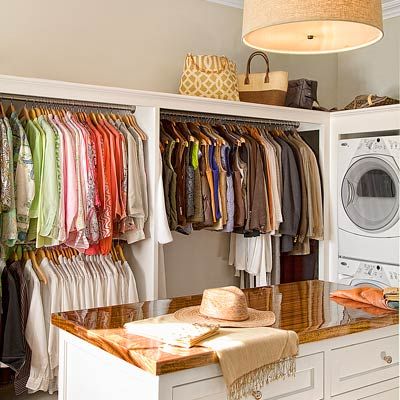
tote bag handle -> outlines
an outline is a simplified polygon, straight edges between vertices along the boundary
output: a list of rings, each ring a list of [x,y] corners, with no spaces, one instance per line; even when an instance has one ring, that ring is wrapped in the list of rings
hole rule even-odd
[[[255,56],[262,56],[264,59],[266,63],[266,73],[264,81],[264,83],[269,83],[269,71],[270,73],[269,59],[267,55],[263,52],[259,51],[256,51],[250,55],[247,63],[246,76],[244,82],[245,86],[246,85],[250,84],[250,72],[251,62]]]

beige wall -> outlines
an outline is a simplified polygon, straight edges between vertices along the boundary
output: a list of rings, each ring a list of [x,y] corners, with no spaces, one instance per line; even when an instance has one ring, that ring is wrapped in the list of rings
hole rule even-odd
[[[193,232],[189,237],[175,232],[173,234],[174,241],[164,246],[164,250],[166,277],[167,295],[169,297],[202,293],[203,290],[210,287],[218,287],[232,285],[236,285],[239,281],[234,276],[235,271],[233,267],[228,266],[229,244],[229,234],[220,232],[204,231]]]
[[[349,103],[356,95],[363,94],[371,94],[386,95],[397,98],[400,98],[400,17],[385,20],[384,26],[385,36],[382,41],[372,46],[352,52],[339,54],[338,57],[338,105],[343,106]]]
[[[107,0],[71,0],[59,6],[52,0],[24,1],[8,2],[2,6],[2,14],[0,50],[0,73],[30,77],[34,77],[175,93],[177,91],[184,58],[187,52],[203,54],[224,54],[237,62],[239,72],[244,70],[246,60],[251,51],[241,43],[242,11],[201,0],[116,0],[111,3]],[[323,105],[331,106],[336,100],[336,58],[275,56],[271,54],[271,66],[273,70],[283,69],[290,71],[290,78],[311,77],[320,81],[320,95]],[[264,66],[256,61],[254,71],[263,70]]]
[[[336,107],[337,91],[338,67],[338,60],[337,55],[312,55],[307,56],[291,55],[275,55],[270,55],[273,69],[281,69],[289,72],[289,79],[293,79],[306,78],[318,81],[318,99],[321,106],[328,108]]]
[[[36,77],[85,83],[169,92],[176,92],[185,55],[189,51],[207,54],[224,54],[234,59],[240,59],[240,53],[243,49],[240,44],[241,24],[241,14],[239,10],[210,3],[204,0],[107,0],[70,0],[66,2],[48,0],[20,1],[2,3],[2,13],[0,51],[0,73],[30,77]]]

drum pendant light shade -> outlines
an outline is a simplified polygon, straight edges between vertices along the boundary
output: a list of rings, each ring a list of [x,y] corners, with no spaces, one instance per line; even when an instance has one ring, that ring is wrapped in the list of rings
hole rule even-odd
[[[332,53],[351,50],[367,46],[380,40],[383,36],[383,25],[381,0],[244,0],[243,23],[243,42],[247,45],[254,48],[279,53],[306,54],[315,54]]]

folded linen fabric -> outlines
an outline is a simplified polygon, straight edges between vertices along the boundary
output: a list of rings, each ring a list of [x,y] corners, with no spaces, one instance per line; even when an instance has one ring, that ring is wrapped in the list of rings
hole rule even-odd
[[[239,400],[250,395],[272,381],[293,376],[296,370],[295,357],[298,353],[298,337],[295,332],[266,327],[257,328],[221,328],[216,335],[196,345],[210,348],[216,352],[227,388],[228,400]],[[172,314],[163,316],[129,323],[125,325],[131,334],[135,332],[135,324],[142,333],[143,331],[138,325],[147,324],[159,325],[160,339],[162,335],[162,324],[176,323],[182,325]]]
[[[164,323],[161,330],[158,324],[148,323],[127,323],[124,328],[130,333],[163,342],[170,345],[187,348],[192,347],[204,340],[216,334],[219,329],[219,325],[193,324],[172,321],[174,322]]]
[[[387,302],[384,297],[383,290],[375,288],[367,287],[360,287],[362,288],[357,288],[345,290],[339,290],[330,294],[331,298],[339,298],[352,300],[356,302],[367,304],[380,308],[385,309],[389,309]]]
[[[399,292],[399,288],[397,287],[388,287],[383,290],[384,298],[390,302],[399,302],[400,298]]]
[[[376,316],[384,316],[392,314],[393,310],[389,309],[385,309],[374,306],[370,304],[360,302],[344,298],[336,297],[332,297],[331,299],[340,305],[347,309],[352,309],[359,310],[366,313]]]
[[[399,310],[399,301],[395,301],[389,300],[387,302],[388,308],[395,310]]]

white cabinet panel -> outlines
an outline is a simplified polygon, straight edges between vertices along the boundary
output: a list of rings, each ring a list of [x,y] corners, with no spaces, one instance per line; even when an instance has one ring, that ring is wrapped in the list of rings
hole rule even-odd
[[[376,340],[373,340],[332,350],[332,378],[331,395],[336,395],[393,378],[397,377],[399,373],[399,350],[398,336],[392,336]]]
[[[338,396],[332,397],[332,400],[399,400],[399,382],[397,378],[366,387],[343,394]]]
[[[323,387],[324,361],[323,352],[311,355],[297,358],[297,370],[296,377],[274,382],[267,385],[262,389],[262,400],[276,400],[280,399],[291,400],[319,400],[323,399]],[[190,383],[173,388],[173,400],[226,400],[226,393],[225,384],[222,376]],[[255,400],[251,396],[248,400]]]
[[[395,389],[394,389],[382,392],[366,397],[364,397],[361,399],[359,400],[398,400],[399,398],[399,389],[397,388]]]

